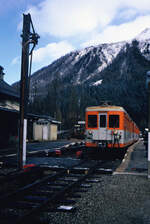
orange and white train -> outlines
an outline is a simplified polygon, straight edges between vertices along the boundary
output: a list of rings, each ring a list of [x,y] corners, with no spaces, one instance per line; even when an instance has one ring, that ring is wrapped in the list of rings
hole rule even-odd
[[[85,138],[86,146],[87,147],[109,148],[123,148],[133,143],[138,140],[140,132],[139,128],[138,128],[134,122],[130,117],[123,107],[118,106],[104,105],[102,106],[95,106],[86,108],[86,123],[85,132],[86,140]]]

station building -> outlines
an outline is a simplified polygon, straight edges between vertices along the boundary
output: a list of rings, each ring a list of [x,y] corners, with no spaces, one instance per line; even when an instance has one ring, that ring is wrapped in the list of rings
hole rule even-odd
[[[4,75],[3,68],[4,67],[0,66],[0,148],[7,146],[12,142],[15,141],[18,135],[18,127],[19,107],[19,94],[15,91],[13,87],[12,87],[4,81]]]
[[[4,81],[4,74],[3,70],[4,70],[2,66],[0,66],[0,148],[2,148],[10,146],[18,143],[19,127],[19,118],[20,98],[19,93],[11,86]],[[57,140],[57,133],[58,127],[60,124],[60,122],[49,116],[39,115],[32,114],[28,113],[27,117],[27,139],[30,141],[46,141]]]

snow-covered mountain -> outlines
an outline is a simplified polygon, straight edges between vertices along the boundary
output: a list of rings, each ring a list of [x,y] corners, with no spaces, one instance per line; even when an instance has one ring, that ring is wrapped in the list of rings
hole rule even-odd
[[[147,28],[141,32],[141,33],[134,38],[139,41],[144,41],[148,40],[149,42],[150,38],[150,28]]]
[[[70,117],[75,113],[74,117],[79,115],[84,118],[84,110],[86,106],[99,104],[101,100],[111,100],[114,104],[124,106],[131,116],[132,114],[142,128],[146,124],[147,102],[145,86],[145,81],[146,73],[150,68],[150,29],[145,29],[143,32],[136,36],[133,40],[107,44],[102,44],[95,46],[88,47],[84,49],[72,52],[60,58],[49,65],[34,73],[31,77],[31,81],[30,85],[31,89],[29,98],[33,100],[38,97],[45,99],[45,104],[42,103],[36,106],[36,110],[50,112],[52,116],[57,112],[64,120],[68,113],[69,107],[72,111]]]
[[[50,65],[33,74],[32,78],[31,79],[31,87],[38,79],[39,85],[44,86],[47,84],[47,81],[50,82],[56,78],[56,76],[61,78],[62,79],[67,79],[69,84],[70,83],[74,85],[79,85],[85,83],[90,82],[90,79],[94,77],[106,68],[116,57],[122,48],[125,46],[126,42],[119,42],[121,43],[105,44],[101,44],[97,46],[93,46],[86,48],[85,49],[72,52],[57,60]]]
[[[107,44],[102,44],[95,46],[88,47],[84,49],[72,52],[62,57],[46,67],[34,73],[31,78],[31,87],[37,86],[39,88],[45,89],[48,83],[49,83],[57,77],[65,80],[66,84],[78,85],[85,84],[89,83],[94,85],[99,80],[101,80],[100,73],[110,65],[116,58],[120,52],[126,52],[127,45],[132,47],[132,41],[127,42],[126,41],[122,42]],[[134,38],[139,42],[139,49],[143,56],[148,60],[150,60],[150,53],[149,55],[150,47],[150,29],[145,29],[144,31]],[[95,83],[90,83],[94,78],[95,76]],[[101,82],[98,83],[101,84]]]
[[[139,43],[139,49],[143,56],[148,60],[150,60],[150,28],[147,28],[137,36],[135,38]]]

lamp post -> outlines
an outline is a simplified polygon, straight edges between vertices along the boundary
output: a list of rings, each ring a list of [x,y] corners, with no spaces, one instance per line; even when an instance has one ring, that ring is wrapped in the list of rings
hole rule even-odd
[[[146,74],[146,84],[148,95],[148,150],[147,148],[148,152],[148,179],[150,179],[150,72],[149,70]]]

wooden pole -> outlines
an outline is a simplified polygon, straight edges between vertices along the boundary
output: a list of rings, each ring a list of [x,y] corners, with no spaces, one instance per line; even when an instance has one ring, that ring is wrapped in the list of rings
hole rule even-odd
[[[24,138],[26,130],[25,130],[24,126],[25,122],[26,124],[25,119],[27,115],[27,111],[28,95],[28,74],[29,56],[29,46],[28,42],[30,38],[30,23],[31,19],[30,14],[26,14],[28,15],[23,15],[23,25],[22,44],[22,53],[21,68],[21,72],[20,91],[20,115],[19,134],[19,141],[18,160],[18,168],[21,169],[22,169],[26,159],[25,156],[26,153],[23,153],[23,149],[27,148],[26,147],[26,139]]]

